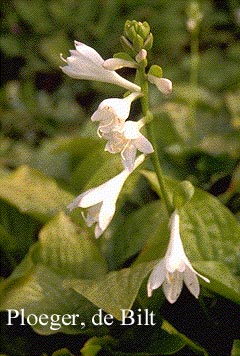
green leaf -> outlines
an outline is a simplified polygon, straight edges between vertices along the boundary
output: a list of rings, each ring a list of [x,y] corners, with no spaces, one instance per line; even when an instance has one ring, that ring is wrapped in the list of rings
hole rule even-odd
[[[205,349],[204,349],[200,346],[187,337],[183,334],[181,333],[168,322],[169,321],[163,320],[163,322],[161,326],[161,329],[167,332],[171,335],[174,335],[180,339],[188,346],[198,354],[207,356],[208,355]]]
[[[39,252],[34,256],[37,263],[41,263],[52,268],[57,272],[63,275],[73,275],[78,278],[91,279],[103,275],[107,272],[107,267],[104,259],[93,240],[82,230],[73,223],[68,216],[61,213],[46,224],[41,231],[39,236],[40,242]]]
[[[13,265],[10,267],[15,267],[15,263],[23,258],[28,251],[29,247],[35,242],[37,237],[37,233],[39,229],[39,222],[29,216],[22,214],[15,208],[2,201],[0,203],[0,219],[1,223],[0,232],[0,245],[1,249],[5,254],[9,261]]]
[[[36,332],[47,335],[61,331],[62,332],[73,334],[81,332],[85,333],[92,332],[94,327],[91,322],[92,315],[97,312],[97,308],[85,298],[74,291],[63,288],[63,281],[66,276],[69,278],[91,278],[98,277],[106,272],[106,264],[101,254],[93,243],[71,220],[62,213],[47,224],[40,233],[40,241],[32,247],[29,253],[15,270],[11,276],[2,283],[1,288],[1,310],[12,309],[20,310],[26,317],[31,314],[39,315],[46,314],[49,316],[48,325],[42,325],[39,322],[33,327]],[[80,314],[75,325],[63,325],[60,319],[63,314]],[[52,314],[58,314],[59,318],[57,321],[51,320]],[[99,328],[99,332],[103,332],[104,328]]]
[[[105,152],[103,148],[105,146],[101,145],[102,146],[96,145],[98,146],[93,147],[90,152],[86,153],[85,157],[81,160],[77,167],[73,172],[71,179],[71,184],[79,191],[83,190],[88,184],[89,181],[91,180],[93,176],[97,175],[98,170],[99,170],[104,163],[104,162],[108,162],[109,164],[109,153]]]
[[[38,220],[44,222],[63,209],[65,210],[67,205],[73,198],[73,196],[59,187],[54,180],[44,175],[32,168],[26,166],[22,166],[13,173],[8,176],[8,177],[0,179],[0,198],[17,208],[22,213],[32,216]]]
[[[82,356],[96,356],[102,348],[104,348],[105,344],[107,346],[113,344],[113,345],[116,344],[116,341],[112,338],[108,336],[105,336],[101,337],[93,337],[88,340],[80,351]]]
[[[65,349],[61,349],[56,351],[51,355],[54,356],[74,356],[68,349],[64,348]]]
[[[99,146],[99,151],[101,147],[102,149],[101,143],[99,139],[95,139],[88,137],[68,137],[63,139],[59,139],[57,143],[56,141],[56,146],[55,151],[58,152],[67,152],[74,156],[75,156],[80,160],[84,159],[93,149]]]
[[[194,263],[194,267],[201,273],[206,276],[210,279],[211,283],[208,288],[217,293],[239,304],[240,304],[240,280],[239,276],[233,275],[228,267],[223,263],[215,261],[198,261]]]
[[[240,354],[240,340],[237,339],[235,340],[234,341],[233,347],[231,352],[231,356],[239,356]]]
[[[160,201],[155,201],[145,205],[125,218],[122,225],[118,227],[118,228],[112,238],[113,241],[112,246],[112,258],[114,261],[115,266],[119,266],[129,258],[134,256],[135,254],[139,252],[148,239],[154,239],[159,233],[159,229],[163,230],[160,226],[166,218],[166,214],[161,208]],[[160,254],[159,247],[155,249]]]
[[[154,262],[140,264],[133,268],[128,268],[118,271],[114,271],[107,274],[102,278],[94,280],[66,279],[64,283],[65,288],[71,288],[88,299],[94,304],[108,313],[112,314],[117,320],[122,320],[122,313],[121,309],[131,309],[141,285],[144,279],[154,266]]]

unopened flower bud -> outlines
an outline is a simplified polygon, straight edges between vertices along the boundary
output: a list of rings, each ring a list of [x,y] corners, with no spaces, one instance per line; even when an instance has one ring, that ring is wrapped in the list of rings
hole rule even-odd
[[[133,46],[136,51],[140,51],[143,47],[144,42],[141,36],[137,34],[136,34],[135,38],[133,40]]]
[[[139,63],[146,60],[147,58],[147,51],[145,49],[141,49],[141,51],[137,54],[135,58],[137,62],[138,63]]]
[[[130,56],[135,57],[136,53],[132,44],[125,36],[121,36],[120,39],[121,44],[123,48]]]
[[[176,209],[180,209],[182,207],[189,201],[190,201],[194,193],[194,188],[192,184],[188,181],[184,181],[180,183],[176,186],[176,187],[173,194],[173,202],[174,206]]]
[[[145,41],[144,44],[144,49],[148,50],[147,51],[151,49],[153,44],[153,36],[151,32]]]

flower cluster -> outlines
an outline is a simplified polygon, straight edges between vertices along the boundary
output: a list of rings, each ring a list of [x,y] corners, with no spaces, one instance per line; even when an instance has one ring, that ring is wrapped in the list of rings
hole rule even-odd
[[[135,59],[111,58],[105,61],[94,49],[82,43],[75,41],[75,50],[70,51],[71,56],[66,59],[62,58],[66,63],[66,66],[61,67],[62,71],[71,77],[76,79],[93,80],[114,84],[122,87],[128,90],[127,95],[123,98],[109,98],[102,101],[90,119],[98,124],[97,134],[106,141],[105,150],[113,154],[120,153],[124,170],[118,175],[98,187],[89,190],[81,194],[69,205],[69,209],[71,210],[77,207],[88,208],[88,213],[85,219],[87,225],[90,226],[96,223],[95,232],[95,237],[98,238],[104,231],[110,223],[115,211],[115,205],[121,189],[125,181],[130,174],[144,159],[145,155],[152,153],[153,149],[152,145],[149,141],[140,131],[144,125],[144,120],[134,121],[128,120],[132,102],[142,96],[141,87],[119,75],[115,70],[124,67],[136,68],[141,61],[146,59],[147,51],[143,49],[135,56]],[[155,84],[165,94],[170,93],[172,88],[170,80],[149,74],[149,81]],[[137,151],[144,154],[137,157]]]
[[[88,209],[87,214],[82,213],[86,223],[89,227],[95,224],[95,237],[99,238],[109,225],[115,213],[117,199],[126,180],[129,176],[144,160],[146,155],[155,152],[151,143],[141,132],[141,130],[150,117],[148,108],[144,110],[146,116],[137,121],[129,120],[131,106],[134,101],[146,95],[143,82],[150,81],[164,94],[169,94],[172,90],[172,84],[170,80],[162,77],[162,69],[156,65],[151,66],[147,74],[144,72],[147,65],[147,51],[151,48],[153,39],[149,25],[145,22],[127,21],[125,25],[124,34],[121,39],[126,52],[120,53],[113,58],[105,60],[92,48],[80,42],[75,42],[75,50],[70,51],[71,56],[66,59],[62,58],[67,64],[60,68],[69,76],[76,79],[93,80],[114,84],[128,90],[123,98],[110,98],[103,100],[91,117],[92,121],[98,123],[97,133],[100,138],[106,141],[105,150],[112,154],[120,154],[123,167],[123,171],[108,181],[81,194],[68,206],[70,211],[78,207]],[[173,203],[175,209],[171,216],[169,225],[170,231],[170,239],[165,257],[159,261],[149,277],[147,289],[149,298],[152,294],[152,291],[163,285],[163,290],[169,302],[174,303],[180,294],[184,282],[191,293],[197,298],[200,290],[197,275],[207,282],[210,281],[194,270],[184,251],[180,235],[179,209],[184,201],[189,200],[194,193],[189,187],[190,183],[182,182],[179,189],[181,194],[177,194]],[[125,67],[135,68],[142,76],[142,82],[134,83],[119,75],[116,70]],[[138,151],[142,153],[138,156]]]

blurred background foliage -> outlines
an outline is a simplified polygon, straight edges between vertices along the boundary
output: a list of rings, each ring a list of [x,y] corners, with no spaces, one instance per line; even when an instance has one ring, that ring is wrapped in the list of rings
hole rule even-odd
[[[80,192],[80,184],[84,186],[83,181],[79,181],[79,173],[85,171],[84,184],[91,178],[91,168],[87,171],[88,161],[84,160],[90,148],[97,152],[91,156],[101,165],[101,158],[98,153],[101,143],[97,142],[96,127],[88,120],[103,98],[122,95],[122,90],[108,84],[74,80],[64,75],[59,68],[63,63],[60,58],[60,53],[67,57],[75,39],[96,49],[105,59],[120,51],[119,39],[126,19],[133,19],[149,22],[154,38],[154,44],[150,55],[151,63],[162,66],[165,77],[172,80],[174,89],[171,97],[163,98],[153,87],[150,92],[152,109],[156,116],[155,124],[161,158],[166,174],[175,179],[188,179],[194,184],[216,196],[240,219],[240,44],[240,6],[238,0],[199,0],[202,17],[199,35],[199,84],[194,89],[189,85],[191,72],[191,39],[186,25],[190,0],[147,0],[20,0],[10,1],[2,0],[1,5],[1,25],[0,48],[2,61],[0,97],[1,108],[0,115],[0,176],[4,176],[21,165],[26,164],[56,179],[61,186],[75,194]],[[9,207],[1,201],[0,213],[5,231],[0,233],[4,245],[9,238],[6,232],[10,232],[24,242],[20,249],[13,240],[9,250],[4,248],[3,276],[7,276],[26,253],[36,237],[40,222],[23,215],[11,206],[11,217],[5,213]],[[191,105],[194,101],[196,112],[196,124],[191,128]],[[132,204],[139,204],[150,199],[145,192],[141,197],[136,197]],[[13,223],[21,219],[21,229],[12,233]],[[133,71],[124,69],[119,72],[127,78],[132,77]],[[82,143],[81,136],[93,139],[79,148]],[[134,106],[132,110],[133,117],[139,115],[139,108]],[[17,344],[28,350],[23,340],[19,339]],[[32,333],[31,337],[36,343],[36,336]],[[142,193],[147,189],[143,182]],[[70,345],[74,336],[69,337]]]

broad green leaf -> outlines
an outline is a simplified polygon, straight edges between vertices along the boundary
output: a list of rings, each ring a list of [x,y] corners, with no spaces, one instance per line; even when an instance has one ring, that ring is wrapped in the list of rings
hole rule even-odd
[[[91,332],[93,327],[91,323],[91,318],[97,310],[88,300],[74,291],[63,288],[63,278],[96,278],[106,273],[106,263],[92,240],[87,237],[68,217],[61,213],[50,221],[40,232],[40,241],[32,247],[29,253],[15,270],[12,275],[1,284],[1,310],[11,309],[15,309],[19,310],[24,309],[25,317],[32,313],[38,315],[45,314],[49,315],[56,314],[80,314],[76,325],[62,325],[50,328],[50,322],[45,326],[38,323],[33,326],[34,330],[42,334],[49,334],[61,331],[68,333]]]
[[[34,256],[36,261],[54,269],[55,271],[64,275],[73,275],[79,278],[89,279],[97,277],[106,273],[107,269],[106,263],[104,259],[93,240],[81,229],[72,222],[71,222],[70,218],[61,213],[51,220],[44,226],[39,235],[40,243],[39,253]]]
[[[71,184],[79,191],[83,190],[88,184],[89,180],[91,180],[93,176],[97,173],[100,168],[105,162],[109,163],[109,159],[113,157],[109,157],[109,153],[105,152],[103,148],[105,147],[102,145],[97,145],[97,146],[93,148],[90,152],[86,153],[82,160],[80,162],[76,169],[73,172],[73,174],[71,178]]]
[[[42,222],[44,222],[61,210],[65,210],[67,205],[73,198],[73,196],[59,187],[54,180],[42,174],[38,171],[32,168],[25,166],[23,166],[7,177],[0,179],[0,198],[17,208],[21,212],[25,214],[30,215]]]
[[[158,322],[154,326],[152,325],[147,327],[136,324],[122,332],[119,339],[114,339],[108,336],[100,337],[93,337],[87,341],[81,351],[84,356],[96,356],[100,350],[107,352],[108,355],[119,356],[145,356],[162,355],[166,355],[173,354],[181,349],[185,346],[186,342],[181,340],[181,338],[177,335],[172,335],[167,331],[161,329],[161,325],[162,321],[158,318]]]
[[[39,228],[39,224],[36,220],[29,216],[25,214],[21,214],[15,207],[11,206],[4,202],[0,200],[0,219],[1,223],[0,232],[0,246],[1,250],[7,258],[9,264],[6,265],[8,270],[10,267],[9,273],[16,265],[16,263],[20,261],[25,255],[28,251],[30,246],[36,241]],[[4,263],[4,257],[1,262]]]
[[[38,264],[33,266],[29,273],[7,285],[1,294],[1,311],[8,311],[9,315],[15,315],[14,311],[11,312],[7,310],[18,310],[25,319],[28,315],[33,314],[38,317],[43,314],[48,314],[48,325],[42,325],[38,322],[32,326],[36,332],[45,335],[61,332],[73,334],[81,332],[91,332],[92,328],[91,319],[92,315],[98,310],[87,300],[72,290],[65,290],[62,286],[63,278],[45,265]],[[60,317],[65,314],[80,314],[76,319],[76,325],[62,325]],[[58,313],[55,323],[51,316]],[[14,325],[14,318],[12,322]]]
[[[240,354],[240,340],[237,339],[235,340],[234,341],[233,347],[231,352],[231,356],[239,356]]]
[[[211,283],[208,287],[213,291],[239,304],[240,304],[240,277],[233,275],[228,267],[224,263],[216,261],[198,261],[194,263],[194,267],[202,274],[206,276],[210,279]]]
[[[164,330],[161,329],[161,322],[155,327],[151,326],[151,329],[145,329],[147,328],[141,330],[139,325],[135,325],[133,329],[123,335],[120,345],[120,351],[112,352],[112,355],[117,356],[150,356],[169,355],[174,354],[180,350],[184,347],[186,343],[177,335],[172,335]]]
[[[162,232],[162,226],[160,226],[166,219],[166,214],[162,208],[161,209],[160,201],[154,201],[150,203],[145,205],[139,209],[132,213],[124,219],[123,224],[119,226],[112,238],[112,258],[115,262],[115,266],[119,266],[129,258],[133,256],[140,251],[144,244],[150,239],[154,239],[159,233],[159,228]],[[156,248],[156,252],[159,253],[163,246],[159,246]],[[166,237],[168,237],[168,233]]]
[[[123,316],[121,309],[131,309],[137,295],[140,287],[144,279],[153,267],[154,263],[152,262],[140,264],[133,268],[126,268],[119,271],[114,271],[107,274],[102,278],[95,280],[66,279],[64,283],[65,288],[71,288],[88,299],[94,304],[108,313],[112,314],[116,319],[121,320]]]

